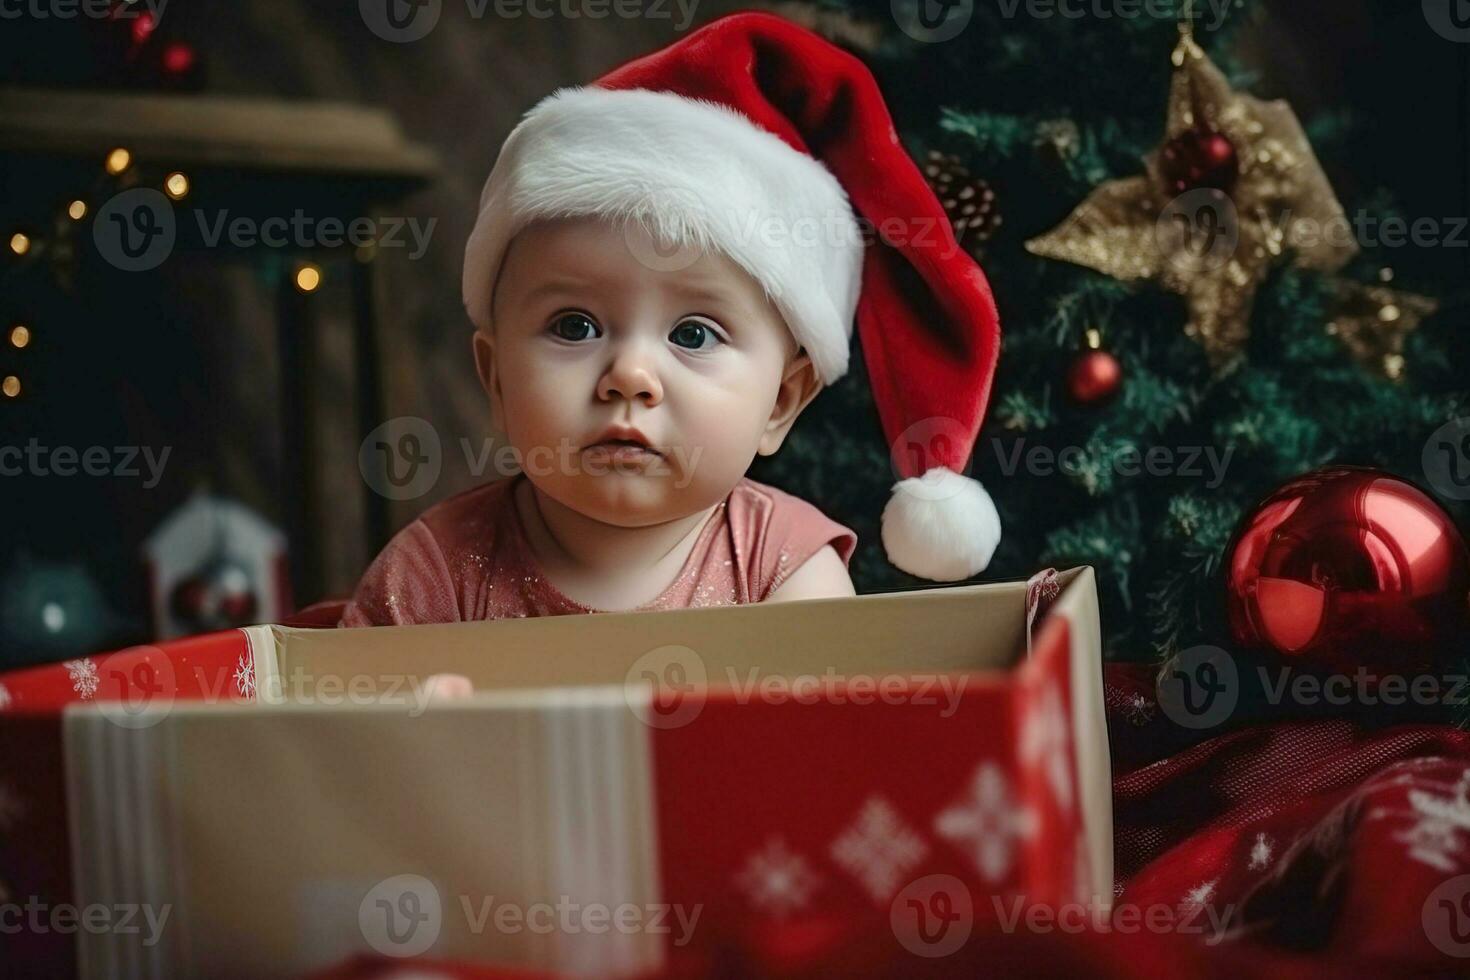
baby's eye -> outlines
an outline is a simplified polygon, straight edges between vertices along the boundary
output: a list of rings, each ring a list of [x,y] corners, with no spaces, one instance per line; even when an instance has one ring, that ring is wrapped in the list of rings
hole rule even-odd
[[[567,312],[555,317],[548,328],[554,336],[567,341],[581,341],[600,335],[600,330],[594,321],[585,314],[577,312]]]
[[[674,327],[669,336],[670,340],[676,345],[694,350],[703,350],[725,341],[711,324],[701,320],[690,318],[682,321]]]

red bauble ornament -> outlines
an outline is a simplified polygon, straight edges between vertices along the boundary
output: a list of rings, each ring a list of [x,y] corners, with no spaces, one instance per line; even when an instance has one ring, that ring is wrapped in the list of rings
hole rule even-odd
[[[171,76],[180,77],[187,75],[196,65],[197,57],[193,47],[184,42],[176,41],[168,44],[163,50],[161,58],[161,64],[164,72]]]
[[[1233,188],[1239,175],[1239,161],[1235,147],[1223,134],[1205,127],[1195,127],[1166,142],[1161,150],[1159,164],[1168,192],[1176,194],[1203,188],[1215,189],[1228,194]]]
[[[135,48],[143,46],[152,35],[157,25],[153,14],[145,11],[137,14],[130,26],[131,41]]]
[[[1069,367],[1066,383],[1069,396],[1079,404],[1088,405],[1100,404],[1115,395],[1122,383],[1122,365],[1110,352],[1098,349],[1092,349],[1082,352]]]
[[[1236,642],[1245,648],[1266,651],[1303,664],[1349,674],[1361,666],[1383,673],[1428,672],[1462,635],[1470,618],[1470,551],[1452,520],[1432,498],[1403,480],[1368,468],[1332,467],[1299,477],[1272,493],[1245,518],[1228,550],[1225,572],[1228,620]]]

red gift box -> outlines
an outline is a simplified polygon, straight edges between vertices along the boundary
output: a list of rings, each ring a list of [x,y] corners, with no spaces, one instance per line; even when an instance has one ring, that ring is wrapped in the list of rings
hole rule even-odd
[[[68,709],[60,753],[54,716],[42,733],[67,780],[72,899],[79,907],[139,907],[167,917],[152,933],[77,932],[80,976],[245,976],[319,969],[356,952],[446,957],[612,976],[671,969],[695,977],[737,963],[741,972],[773,973],[834,960],[834,950],[931,959],[964,944],[973,932],[995,930],[1024,903],[1107,905],[1111,896],[1111,811],[1095,587],[1088,568],[1034,585],[1011,583],[770,605],[361,630],[308,631],[266,626],[211,639],[214,664],[190,690],[212,695],[232,651],[232,697],[253,689],[264,704],[203,704],[180,698]],[[467,674],[478,692],[462,702],[428,705],[422,679],[438,671]],[[1033,638],[1031,624],[1047,586],[1060,593]]]
[[[86,907],[75,900],[70,853],[61,713],[66,706],[99,703],[122,725],[144,709],[182,701],[244,701],[253,698],[251,630],[234,629],[0,674],[0,849],[0,906],[9,906],[7,924],[20,926],[5,937],[6,952],[0,975],[61,977],[74,975],[76,936],[85,923],[69,923],[70,910]]]

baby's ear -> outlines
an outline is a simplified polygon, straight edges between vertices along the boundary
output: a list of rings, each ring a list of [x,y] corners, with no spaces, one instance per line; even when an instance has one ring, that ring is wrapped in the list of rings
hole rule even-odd
[[[759,455],[771,455],[779,449],[791,427],[801,412],[824,387],[809,355],[800,350],[786,367],[766,429],[761,438],[758,450]]]
[[[489,330],[476,329],[473,333],[472,344],[477,374],[481,384],[490,402],[492,427],[503,432],[504,411],[493,338]]]

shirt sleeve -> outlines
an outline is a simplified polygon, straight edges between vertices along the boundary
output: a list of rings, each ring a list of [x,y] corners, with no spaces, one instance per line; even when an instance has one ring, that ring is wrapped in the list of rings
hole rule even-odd
[[[429,529],[422,520],[416,520],[397,534],[376,558],[364,574],[339,622],[339,627],[352,627],[452,622],[461,620],[456,586],[442,552]]]
[[[763,601],[809,559],[830,544],[846,566],[856,548],[857,536],[850,528],[826,516],[819,508],[800,498],[778,491],[774,496],[774,501],[757,560],[759,602]]]

